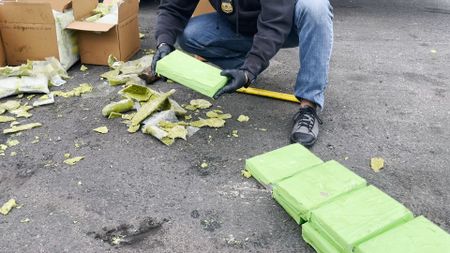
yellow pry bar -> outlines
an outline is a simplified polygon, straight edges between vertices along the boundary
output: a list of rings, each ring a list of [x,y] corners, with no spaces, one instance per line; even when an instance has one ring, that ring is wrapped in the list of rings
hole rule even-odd
[[[294,95],[278,92],[271,91],[262,89],[249,87],[250,88],[241,88],[237,90],[237,91],[241,93],[259,96],[267,97],[290,102],[298,103],[300,102]]]

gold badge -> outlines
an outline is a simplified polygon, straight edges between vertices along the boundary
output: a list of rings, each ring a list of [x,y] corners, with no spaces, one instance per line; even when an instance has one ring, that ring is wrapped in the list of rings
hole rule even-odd
[[[222,0],[221,7],[221,8],[224,13],[229,14],[233,12],[233,9],[232,0]]]

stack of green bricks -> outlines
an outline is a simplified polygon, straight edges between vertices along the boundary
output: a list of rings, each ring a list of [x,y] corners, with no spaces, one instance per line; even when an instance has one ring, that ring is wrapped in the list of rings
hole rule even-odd
[[[220,75],[221,70],[218,68],[203,62],[185,53],[178,50],[176,50],[157,62],[156,71],[158,74],[163,76],[200,93],[209,97],[213,97],[217,91],[225,85],[227,81],[226,77]]]
[[[298,224],[302,225],[302,238],[320,253],[441,253],[450,252],[450,235],[433,223],[422,216],[416,217],[404,206],[377,188],[368,184],[365,180],[335,161],[324,162],[298,143],[287,146],[246,160],[246,169],[259,182],[272,190],[274,198]]]

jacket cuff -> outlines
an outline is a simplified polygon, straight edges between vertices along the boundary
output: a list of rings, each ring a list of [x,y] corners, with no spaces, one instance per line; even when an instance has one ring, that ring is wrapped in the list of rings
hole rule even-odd
[[[258,57],[253,55],[248,55],[244,63],[241,68],[242,69],[246,70],[251,73],[254,77],[255,78],[263,71],[264,67],[263,65],[264,65],[263,61]]]
[[[160,45],[161,43],[165,43],[171,46],[173,46],[175,43],[175,39],[171,36],[168,34],[160,34],[157,39],[157,44],[156,46]]]

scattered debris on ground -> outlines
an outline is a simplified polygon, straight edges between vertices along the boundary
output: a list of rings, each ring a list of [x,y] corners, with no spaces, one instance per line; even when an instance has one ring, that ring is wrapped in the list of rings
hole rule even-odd
[[[54,95],[55,94],[51,93],[47,95],[44,95],[40,96],[37,100],[33,102],[33,107],[36,107],[46,105],[53,104],[55,102]]]
[[[8,214],[12,209],[17,207],[17,204],[15,199],[11,199],[9,200],[5,203],[3,205],[0,209],[0,214],[5,215],[5,216],[8,215]]]
[[[33,141],[31,141],[31,144],[35,144],[40,142],[40,137],[39,136],[35,136]]]
[[[249,120],[249,116],[244,115],[240,115],[237,119],[237,121],[242,122],[248,122]]]
[[[91,84],[87,83],[82,83],[77,87],[69,91],[63,92],[65,91],[54,91],[51,93],[55,96],[58,96],[66,98],[77,96],[81,96],[81,95],[92,91],[93,88]]]
[[[371,158],[370,165],[373,171],[378,172],[384,168],[384,159],[379,157],[373,157],[375,158]]]
[[[250,178],[252,176],[250,172],[246,170],[241,170],[242,177],[243,176],[246,178]]]
[[[16,139],[8,139],[6,143],[6,144],[8,147],[12,147],[18,145],[20,142]]]
[[[223,120],[232,118],[232,115],[228,113],[224,113],[220,110],[212,110],[207,112],[206,115],[209,118],[216,118],[223,119]]]
[[[93,131],[103,134],[105,134],[109,132],[109,130],[106,126],[103,126],[93,129]]]
[[[22,131],[27,130],[38,127],[42,126],[42,124],[40,123],[28,123],[30,124],[21,125],[17,126],[15,125],[10,128],[6,129],[3,130],[3,133],[6,134],[16,133]]]
[[[194,111],[198,109],[207,109],[211,107],[212,105],[210,102],[204,99],[193,99],[195,100],[191,100],[189,105],[187,105],[184,107],[188,110]]]
[[[20,220],[20,223],[29,223],[31,220],[28,218],[24,218]]]
[[[5,151],[7,150],[8,146],[4,144],[0,144],[0,155],[3,156],[5,155]]]
[[[66,83],[66,79],[70,78],[64,68],[56,58],[51,57],[43,61],[28,61],[28,63],[13,67],[9,66],[4,67],[0,67],[0,80],[2,84],[0,88],[0,98],[9,97],[13,95],[17,95],[16,99],[10,99],[0,104],[0,114],[8,113],[11,115],[4,115],[0,116],[0,123],[6,123],[11,122],[10,128],[3,129],[3,134],[10,134],[42,126],[42,124],[37,122],[32,123],[18,122],[20,118],[29,119],[32,115],[31,110],[36,107],[55,103],[55,96],[67,98],[84,94],[92,91],[92,84],[84,83],[69,91],[62,91],[60,90],[50,91],[50,88],[60,86]],[[32,93],[24,98],[23,93]],[[38,93],[45,94],[35,98]],[[40,140],[36,139],[31,143],[36,143]]]
[[[224,239],[227,245],[232,247],[239,248],[243,248],[244,246],[243,242],[239,240],[235,239],[235,237],[231,234],[226,238]]]
[[[3,123],[12,122],[16,120],[16,118],[9,116],[0,116],[0,123]]]
[[[202,127],[211,127],[216,128],[225,126],[225,119],[231,118],[231,114],[226,114],[219,110],[215,110],[207,112],[208,119],[198,118],[200,119],[189,122],[181,121],[177,118],[182,116],[184,120],[191,120],[193,116],[187,115],[187,111],[174,100],[169,97],[175,93],[173,89],[165,93],[161,93],[144,86],[128,81],[126,85],[117,93],[123,97],[122,100],[108,104],[102,110],[102,115],[110,119],[121,118],[128,127],[128,132],[134,133],[140,130],[145,134],[150,134],[165,144],[170,145],[174,143],[176,139],[181,139],[185,140],[193,135]],[[211,108],[212,104],[209,101],[201,99],[191,100],[189,105],[184,107],[195,110]]]
[[[84,156],[76,156],[78,157],[74,157],[66,159],[64,161],[65,164],[71,165],[71,166],[76,164],[83,159],[84,159]]]
[[[4,114],[5,110],[7,111],[11,111],[16,109],[20,107],[20,105],[21,105],[19,101],[13,100],[9,100],[5,102],[1,104],[0,103],[0,108],[4,109],[3,112]]]

